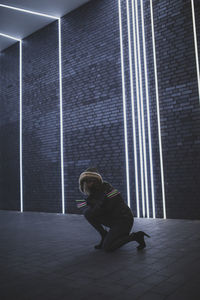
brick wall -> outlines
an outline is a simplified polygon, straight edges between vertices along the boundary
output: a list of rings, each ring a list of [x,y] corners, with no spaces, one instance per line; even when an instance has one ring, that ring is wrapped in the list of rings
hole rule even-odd
[[[0,55],[0,78],[1,76],[0,85],[1,96],[0,105],[0,209],[15,210],[20,210],[20,183],[19,160],[19,75],[19,46],[17,42],[16,44],[12,46]]]
[[[162,3],[155,1],[154,9],[155,19],[155,36],[157,48],[157,56],[160,104],[162,141],[163,147],[163,158],[165,179],[167,216],[170,218],[199,218],[200,212],[199,198],[200,146],[200,107],[198,97],[198,92],[194,46],[193,32],[191,10],[191,5],[190,1],[180,1],[162,1]],[[195,6],[196,12],[199,11],[199,3],[195,2]],[[199,19],[196,13],[196,20],[199,27]]]
[[[97,167],[105,180],[111,183],[120,190],[127,202],[123,109],[118,10],[118,2],[113,0],[93,0],[62,18],[62,55],[63,77],[64,177],[66,213],[81,213],[75,206],[74,200],[83,198],[78,189],[79,174],[91,165]],[[183,0],[175,1],[168,0],[164,1],[153,1],[160,109],[167,218],[199,218],[200,206],[198,201],[200,161],[200,109],[198,95],[191,8],[190,1]],[[58,46],[57,21],[26,38],[23,43],[23,168],[24,210],[61,212],[60,140]],[[0,204],[2,209],[19,209],[19,136],[18,49],[16,45],[7,49],[1,57],[1,78],[3,83],[1,91],[3,106],[0,130],[3,143],[1,147],[1,197]],[[156,208],[156,217],[163,217],[157,116],[150,11],[149,1],[144,1],[145,27],[146,39],[152,145]],[[122,13],[127,115],[127,126],[129,159],[131,208],[136,216],[136,198],[133,133],[128,46],[126,1],[122,1]],[[199,3],[195,0],[197,35],[200,36]],[[147,108],[144,102],[145,127],[147,131]],[[142,213],[141,204],[141,183],[139,183],[140,213]],[[138,120],[136,115],[136,137],[138,142]],[[148,138],[147,140],[147,163],[149,167]],[[137,142],[137,158],[139,163],[139,146]],[[150,200],[150,216],[152,216],[152,209]],[[134,94],[136,89],[134,72]],[[140,165],[137,175],[140,179]],[[197,44],[200,50],[200,37]],[[148,170],[148,180],[150,183],[150,175]],[[145,89],[143,75],[143,91]],[[8,180],[12,173],[12,181]],[[14,105],[10,108],[11,100]],[[149,185],[149,195],[151,190]]]
[[[26,38],[23,47],[23,175],[24,197],[24,209],[35,211],[60,212],[61,207],[60,145],[59,88],[58,53],[58,40],[57,33],[58,29],[57,22],[53,22],[52,24]]]
[[[87,4],[63,18],[62,22],[63,32],[62,36],[63,54],[63,88],[64,132],[65,185],[67,210],[77,212],[74,200],[82,197],[78,189],[78,180],[80,173],[90,166],[96,166],[102,174],[104,180],[110,181],[116,188],[120,189],[126,199],[126,184],[123,119],[123,106],[121,94],[120,52],[118,18],[118,10],[116,1],[101,1],[97,0]]]

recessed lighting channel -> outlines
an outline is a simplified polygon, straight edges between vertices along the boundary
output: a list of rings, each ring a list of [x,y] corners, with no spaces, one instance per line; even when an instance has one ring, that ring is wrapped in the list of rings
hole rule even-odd
[[[62,48],[61,41],[61,18],[46,14],[40,13],[33,11],[19,8],[2,4],[0,4],[0,8],[1,7],[18,11],[30,14],[48,18],[53,19],[58,21],[58,28],[59,60],[59,74],[60,106],[60,138],[61,160],[61,179],[62,201],[62,212],[64,215],[65,211],[65,206],[64,185],[64,166],[63,145],[63,120],[62,99],[62,51],[61,46]],[[20,70],[21,81],[20,86],[20,104],[20,157],[20,165],[21,173],[20,171],[21,177],[20,175],[21,205],[21,211],[23,211],[23,187],[22,166],[22,45],[20,42],[20,53],[21,57]],[[3,36],[7,36],[2,34],[1,34]],[[18,40],[20,39],[15,39]]]

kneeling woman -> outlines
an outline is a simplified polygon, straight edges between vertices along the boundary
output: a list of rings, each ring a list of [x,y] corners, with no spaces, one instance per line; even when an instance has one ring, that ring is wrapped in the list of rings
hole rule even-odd
[[[79,187],[81,192],[88,196],[84,203],[79,202],[78,207],[88,206],[88,208],[84,211],[84,215],[88,222],[98,231],[101,236],[101,240],[99,244],[95,246],[95,249],[103,249],[107,252],[113,251],[117,249],[123,245],[129,242],[134,241],[138,242],[138,250],[141,250],[146,247],[144,236],[150,236],[142,231],[130,233],[134,222],[134,217],[131,210],[127,205],[123,199],[120,193],[115,189],[109,183],[104,181],[96,168],[89,168],[80,175],[79,182]],[[102,225],[110,228],[111,229],[107,232]]]

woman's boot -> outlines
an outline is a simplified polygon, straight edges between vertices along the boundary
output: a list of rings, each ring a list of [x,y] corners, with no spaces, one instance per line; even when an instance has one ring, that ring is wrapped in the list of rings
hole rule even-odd
[[[130,234],[130,237],[131,241],[135,241],[139,243],[139,246],[137,246],[137,249],[140,250],[144,249],[146,246],[146,244],[144,240],[144,236],[146,236],[150,238],[150,236],[144,232],[143,231],[139,231],[135,233],[134,232]]]

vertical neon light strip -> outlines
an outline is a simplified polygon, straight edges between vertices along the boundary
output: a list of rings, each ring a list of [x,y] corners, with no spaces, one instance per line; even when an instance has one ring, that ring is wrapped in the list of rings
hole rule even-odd
[[[123,44],[122,31],[122,27],[121,8],[121,0],[118,0],[118,4],[119,22],[120,40],[120,44],[121,62],[121,66],[122,84],[123,104],[124,122],[124,128],[125,144],[125,148],[126,164],[126,168],[127,186],[128,205],[130,208],[130,193],[129,176],[129,172],[128,153],[128,149],[127,130],[126,109],[126,102],[125,85],[124,66]]]
[[[129,0],[126,0],[127,17],[128,31],[128,36],[129,54],[129,66],[131,91],[131,95],[132,113],[132,120],[134,144],[134,153],[135,171],[135,176],[136,194],[136,199],[137,211],[137,215],[138,219],[140,217],[139,202],[138,183],[138,175],[137,156],[137,147],[136,142],[135,123],[135,114],[134,97],[133,84],[132,59],[132,51],[131,42],[130,25],[130,21],[129,4]]]
[[[136,25],[137,33],[137,38],[138,52],[139,70],[139,77],[140,89],[140,93],[141,97],[140,98],[141,106],[141,110],[142,128],[142,132],[143,150],[144,168],[145,187],[146,197],[146,204],[147,216],[149,219],[149,204],[148,185],[147,171],[146,152],[146,148],[145,131],[144,114],[144,110],[143,99],[144,99],[143,95],[142,76],[141,64],[140,47],[139,25],[138,12],[138,4],[137,0],[135,0],[136,8],[136,21],[137,27]]]
[[[145,82],[146,99],[147,107],[147,112],[148,130],[149,149],[150,171],[151,179],[152,204],[153,219],[154,217],[155,219],[155,204],[154,185],[153,164],[152,155],[152,148],[151,129],[150,119],[149,104],[149,96],[148,83],[147,68],[146,49],[145,33],[144,26],[144,15],[143,4],[143,0],[140,0],[141,12],[142,31],[143,43],[143,52],[144,64]]]
[[[61,157],[61,169],[62,193],[62,212],[64,215],[65,211],[65,205],[64,186],[64,164],[63,145],[63,110],[62,85],[62,54],[61,35],[61,18],[59,18],[58,21],[58,28],[59,46],[59,77],[60,95],[60,139]]]
[[[20,50],[19,68],[20,88],[20,209],[22,213],[23,211],[23,175],[22,158],[22,41],[19,42]]]
[[[157,69],[156,56],[155,43],[154,26],[153,9],[152,0],[150,0],[151,21],[152,31],[152,40],[153,48],[154,66],[155,83],[156,93],[157,111],[158,129],[159,145],[160,159],[161,177],[162,190],[163,208],[163,216],[165,220],[166,218],[166,209],[165,196],[164,177],[163,165],[162,148],[161,134],[160,121],[160,116],[159,99],[158,86]]]
[[[135,70],[136,88],[136,95],[137,103],[138,121],[138,131],[139,139],[140,163],[140,169],[142,169],[141,164],[142,159],[141,156],[141,137],[140,118],[140,114],[139,97],[139,92],[138,75],[138,71],[137,54],[137,46],[136,37],[135,28],[136,28],[135,21],[135,12],[133,0],[132,1],[132,20],[133,32],[134,50],[134,54]],[[142,178],[143,180],[142,173],[141,175],[141,181],[143,184]],[[143,217],[144,215],[144,205],[143,207]],[[141,191],[143,190],[142,188]],[[141,171],[140,172],[141,174]]]
[[[195,17],[194,2],[195,1],[191,0],[192,11],[193,27],[194,36],[195,52],[196,60],[197,76],[198,85],[199,99],[199,105],[200,103],[200,76],[199,65],[198,50],[197,39],[196,26]]]
[[[135,8],[134,5],[133,0],[132,1],[132,11],[133,27],[134,43],[135,47],[134,48],[135,64],[136,84],[137,101],[138,119],[138,130],[139,138],[140,158],[140,167],[141,183],[142,201],[142,205],[143,217],[145,217],[145,211],[144,192],[144,185],[143,172],[144,174],[143,167],[143,157],[142,142],[141,119],[140,100],[139,86],[138,73],[139,68],[138,65],[138,55],[139,55],[137,51],[138,50],[137,46],[138,42],[136,31],[137,33],[136,18]]]

